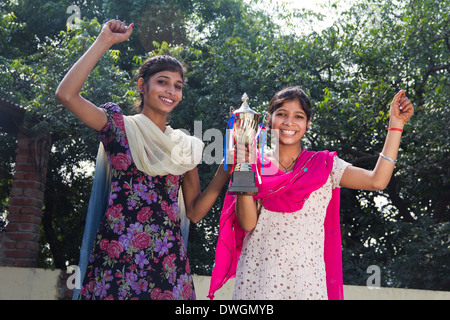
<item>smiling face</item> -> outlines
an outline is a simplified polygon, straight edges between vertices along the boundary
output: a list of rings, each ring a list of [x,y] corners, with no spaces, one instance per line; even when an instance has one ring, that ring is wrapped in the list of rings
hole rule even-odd
[[[283,145],[293,145],[298,144],[309,126],[310,122],[299,100],[295,99],[296,100],[287,100],[269,116],[269,122],[272,129],[278,129],[279,144]]]
[[[267,125],[270,125],[274,132],[279,138],[280,145],[291,145],[294,147],[300,147],[300,141],[310,124],[312,113],[312,108],[310,100],[304,91],[299,86],[295,86],[291,87],[287,87],[277,92],[273,97],[270,103],[268,113],[268,120]]]
[[[138,86],[143,95],[144,99],[143,113],[150,115],[160,115],[165,116],[173,110],[178,104],[182,98],[183,79],[179,72],[167,71],[163,71],[153,74],[145,84],[144,80],[141,77],[138,82]]]

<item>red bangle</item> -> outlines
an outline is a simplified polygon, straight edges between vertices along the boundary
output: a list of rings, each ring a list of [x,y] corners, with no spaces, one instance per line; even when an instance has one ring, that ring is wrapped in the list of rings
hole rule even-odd
[[[388,128],[389,131],[396,131],[403,132],[403,129],[397,128]]]

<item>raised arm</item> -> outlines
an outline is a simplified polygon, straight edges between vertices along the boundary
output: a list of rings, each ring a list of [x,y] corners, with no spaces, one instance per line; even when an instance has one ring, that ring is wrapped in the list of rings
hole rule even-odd
[[[410,100],[405,95],[405,93],[402,89],[394,98],[391,104],[390,109],[389,129],[387,135],[384,146],[376,165],[373,171],[367,170],[352,166],[347,167],[340,181],[341,186],[353,189],[374,190],[381,190],[387,187],[392,175],[394,169],[402,134],[403,127],[413,114],[414,110],[413,106]]]
[[[93,129],[98,131],[102,129],[107,122],[107,118],[105,113],[91,102],[80,96],[81,89],[85,83],[88,76],[99,60],[108,49],[114,44],[125,41],[130,37],[133,28],[133,24],[127,27],[125,24],[118,20],[110,20],[103,26],[100,34],[92,45],[85,53],[72,67],[60,83],[56,91],[56,97],[65,107],[75,115],[84,123]]]

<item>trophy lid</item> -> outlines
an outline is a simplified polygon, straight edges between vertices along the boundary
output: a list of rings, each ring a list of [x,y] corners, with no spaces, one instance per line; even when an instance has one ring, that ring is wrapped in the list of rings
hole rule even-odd
[[[241,98],[243,102],[241,106],[241,107],[233,112],[234,114],[243,113],[247,113],[258,114],[258,113],[251,109],[249,106],[248,102],[249,98],[247,94],[245,92]]]

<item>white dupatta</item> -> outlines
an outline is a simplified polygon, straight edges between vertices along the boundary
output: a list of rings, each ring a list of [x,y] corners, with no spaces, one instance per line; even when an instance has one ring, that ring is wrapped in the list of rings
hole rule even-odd
[[[163,133],[146,115],[138,114],[133,116],[124,116],[124,124],[132,157],[138,169],[139,170],[151,176],[164,176],[168,174],[180,175],[194,168],[201,160],[204,143],[196,137],[187,135],[180,130],[175,130],[166,125],[166,129]]]
[[[194,168],[201,160],[204,143],[200,139],[186,134],[180,130],[175,130],[168,126],[164,132],[146,116],[141,113],[131,116],[124,116],[123,119],[131,154],[138,170],[143,172],[151,176],[164,176],[169,174],[180,175]],[[180,225],[186,250],[189,232],[189,220],[186,216],[186,208],[184,204],[183,191],[181,185],[178,194],[178,216],[180,219]]]
[[[166,129],[163,133],[148,117],[142,114],[130,116],[123,116],[125,129],[132,157],[138,170],[152,176],[164,176],[168,174],[180,175],[194,168],[201,161],[204,144],[200,139],[186,134],[179,130],[175,130],[166,125]],[[111,172],[107,157],[102,143],[100,143],[97,156],[95,175],[90,199],[80,254],[79,269],[77,273],[73,299],[78,299],[81,284],[84,278],[91,251],[101,218],[104,214],[107,206],[111,183]],[[188,233],[190,221],[187,219],[182,190],[180,185],[178,200],[180,224],[184,244],[187,250]]]
[[[130,150],[137,169],[151,176],[180,175],[194,168],[201,161],[204,144],[201,140],[193,136],[189,136],[180,130],[174,130],[168,125],[163,133],[147,116],[141,114],[137,114],[132,116],[123,116],[124,124]],[[187,246],[190,222],[187,218],[182,189],[180,185],[178,200],[180,225],[186,250]]]

